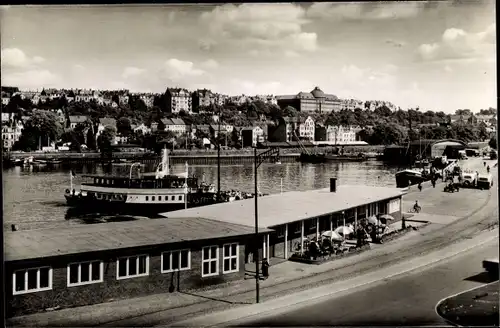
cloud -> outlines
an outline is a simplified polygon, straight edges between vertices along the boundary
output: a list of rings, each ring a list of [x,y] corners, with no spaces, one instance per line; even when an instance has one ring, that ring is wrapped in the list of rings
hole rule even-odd
[[[127,67],[123,70],[122,77],[122,78],[126,79],[131,77],[135,77],[144,73],[145,71],[145,69],[143,69],[135,67]]]
[[[37,89],[45,87],[53,87],[57,86],[60,81],[60,77],[52,73],[49,70],[39,69],[25,71],[15,72],[8,74],[2,74],[2,85],[8,85],[17,86],[21,88],[33,89]]]
[[[219,63],[216,61],[212,59],[209,59],[205,61],[199,65],[206,69],[215,69],[219,67]]]
[[[496,35],[495,28],[495,24],[491,24],[486,30],[478,33],[469,33],[461,29],[455,28],[449,28],[443,33],[440,41],[435,43],[423,44],[418,47],[417,52],[420,59],[426,61],[454,60],[480,58],[488,59],[495,55],[495,47],[494,47]]]
[[[6,48],[1,50],[1,62],[2,74],[1,79],[3,85],[8,85],[17,86],[21,88],[38,88],[55,86],[61,80],[59,76],[40,66],[46,60],[42,57],[38,56],[31,57],[25,54],[25,52],[18,48]]]
[[[217,48],[232,51],[239,50],[245,52],[252,50],[258,51],[270,49],[286,51],[285,49],[298,52],[312,52],[317,50],[317,34],[303,31],[303,26],[309,22],[305,18],[305,10],[301,6],[292,4],[244,4],[238,5],[228,4],[214,8],[212,11],[201,14],[200,21],[207,32],[199,41],[200,48],[207,51],[213,50]]]
[[[388,64],[375,69],[367,67],[360,67],[353,64],[342,66],[339,73],[333,73],[330,77],[331,90],[334,90],[334,94],[342,98],[355,98],[367,100],[383,100],[390,101],[397,105],[399,100],[402,99],[400,95],[404,89],[404,83],[399,78],[399,69],[396,65]]]
[[[385,41],[385,43],[393,46],[399,48],[404,46],[405,44],[405,43],[401,41],[391,40],[393,39],[389,39]]]
[[[282,86],[281,82],[277,81],[254,82],[248,80],[235,78],[230,80],[231,85],[233,90],[238,90],[240,94],[250,95],[267,94],[275,94],[279,91]]]
[[[166,75],[171,79],[175,79],[182,78],[186,77],[199,76],[205,73],[203,70],[195,68],[193,62],[188,61],[184,61],[173,58],[168,60],[164,63],[163,70]]]
[[[23,51],[17,48],[7,48],[1,50],[1,62],[2,68],[27,68],[41,63],[45,61],[45,59],[39,56],[30,57],[26,55]]]
[[[335,3],[319,2],[311,5],[307,11],[307,16],[313,18],[324,18],[338,20],[377,20],[400,19],[412,18],[420,14],[426,7],[426,2],[398,2],[356,3]]]

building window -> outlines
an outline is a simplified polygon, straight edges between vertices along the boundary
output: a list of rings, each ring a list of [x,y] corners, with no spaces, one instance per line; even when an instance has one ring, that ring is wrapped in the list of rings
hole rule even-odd
[[[298,222],[294,224],[294,233],[301,233],[302,231],[301,222]]]
[[[152,196],[152,201],[155,201],[155,196]]]
[[[282,226],[278,228],[277,231],[277,238],[283,238],[285,234],[285,226]]]
[[[171,200],[174,201],[175,200],[175,196],[171,196]]]
[[[179,202],[181,199],[182,201],[182,196],[180,194],[178,197]]]
[[[317,226],[317,219],[311,219],[309,222],[309,230],[316,230]]]
[[[13,294],[15,295],[36,292],[48,290],[52,289],[52,268],[48,267],[44,267],[40,268],[14,271],[13,276]]]
[[[229,273],[236,272],[240,269],[238,267],[239,261],[238,262],[239,257],[238,255],[239,253],[239,246],[236,242],[231,244],[225,244],[223,247],[223,273]]]
[[[162,273],[166,273],[176,271],[190,270],[191,258],[191,254],[190,250],[178,250],[176,251],[170,251],[162,253],[162,259],[161,257],[162,265]]]
[[[91,261],[89,262],[73,263],[68,265],[67,270],[67,283],[68,287],[75,286],[97,283],[103,282],[103,261]]]
[[[209,247],[204,247],[202,250],[202,277],[206,277],[211,276],[218,275],[218,246],[207,246]]]
[[[131,278],[135,277],[146,276],[149,274],[149,255],[141,255],[137,256],[119,258],[117,261],[117,280]]]
[[[145,200],[148,201],[149,200],[149,196],[145,196]]]

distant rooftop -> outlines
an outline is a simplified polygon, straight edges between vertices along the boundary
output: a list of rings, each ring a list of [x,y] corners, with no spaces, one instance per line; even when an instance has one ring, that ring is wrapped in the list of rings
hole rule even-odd
[[[10,232],[4,232],[5,261],[12,261],[41,258],[89,252],[95,252],[165,244],[194,240],[215,239],[253,234],[255,232],[253,226],[246,226],[239,224],[224,223],[202,218],[189,218],[185,217],[181,219],[157,219],[85,225],[68,228],[31,230]],[[268,232],[268,229],[260,228],[259,232]]]
[[[259,216],[259,224],[263,227],[273,227],[287,223],[291,223],[346,210],[366,204],[397,197],[402,195],[402,191],[396,188],[364,186],[339,185],[336,192],[331,192],[327,189],[307,191],[297,191],[260,197],[258,202]],[[223,203],[195,208],[164,213],[160,215],[171,218],[201,217],[234,224],[240,224],[252,226],[254,222],[254,198],[227,203]]]

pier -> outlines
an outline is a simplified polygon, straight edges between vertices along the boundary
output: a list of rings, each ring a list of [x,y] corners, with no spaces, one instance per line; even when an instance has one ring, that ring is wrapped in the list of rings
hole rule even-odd
[[[53,159],[60,160],[66,164],[82,164],[107,163],[111,160],[119,160],[121,159],[133,162],[139,162],[145,164],[155,163],[160,160],[160,156],[155,154],[148,153],[126,152],[112,153],[111,158],[103,158],[100,153],[93,152],[79,153],[42,153],[33,152],[29,153],[14,153],[10,154],[10,160],[23,159],[32,156],[36,160],[49,160]],[[216,164],[218,160],[217,154],[212,152],[206,153],[202,153],[188,154],[190,153],[177,154],[174,152],[168,155],[172,164],[183,164],[187,162],[190,165],[209,165]],[[228,165],[253,163],[253,152],[230,153],[228,152],[220,155],[221,164]],[[287,163],[294,162],[299,158],[300,154],[296,153],[284,153],[279,156],[282,163]]]

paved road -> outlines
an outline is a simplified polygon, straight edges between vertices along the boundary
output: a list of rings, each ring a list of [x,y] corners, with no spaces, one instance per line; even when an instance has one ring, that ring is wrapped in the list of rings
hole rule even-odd
[[[405,275],[388,279],[372,285],[347,292],[311,305],[285,309],[280,313],[254,318],[248,318],[243,321],[229,323],[232,325],[247,326],[327,326],[395,325],[447,325],[445,321],[435,313],[435,305],[442,299],[456,293],[491,282],[482,269],[481,262],[484,257],[490,257],[498,256],[498,241],[493,241],[435,265],[429,266]]]

